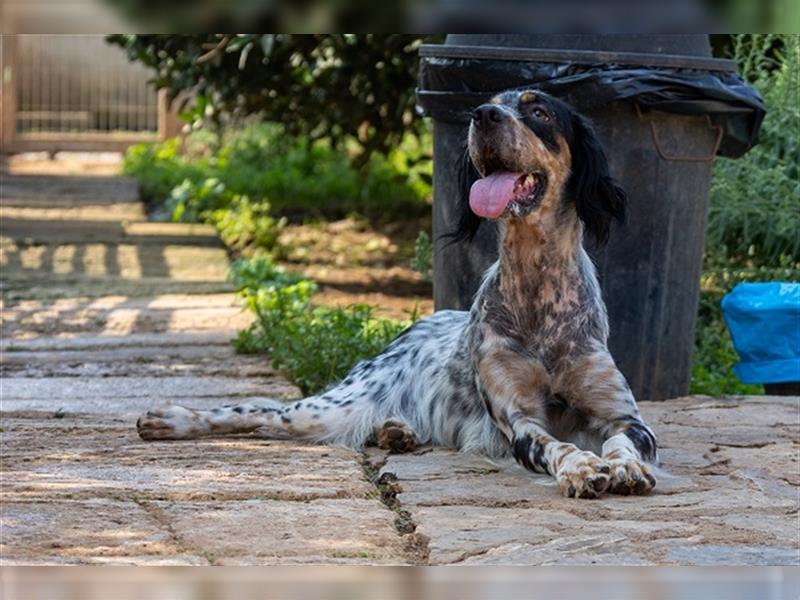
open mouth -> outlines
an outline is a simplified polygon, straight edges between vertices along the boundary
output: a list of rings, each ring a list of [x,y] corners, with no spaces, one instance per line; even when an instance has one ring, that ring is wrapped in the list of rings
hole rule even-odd
[[[491,219],[495,219],[508,212],[516,216],[526,215],[539,205],[547,181],[542,173],[524,173],[501,171],[491,173],[475,182],[471,187],[469,199],[470,208],[476,215]]]

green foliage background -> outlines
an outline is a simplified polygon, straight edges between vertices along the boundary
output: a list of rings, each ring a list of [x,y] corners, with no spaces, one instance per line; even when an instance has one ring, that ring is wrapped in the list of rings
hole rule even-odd
[[[351,157],[363,165],[373,153],[388,154],[406,136],[424,131],[425,124],[413,114],[419,45],[426,41],[436,41],[443,37],[400,34],[337,34],[315,35],[274,34],[247,34],[139,35],[125,34],[108,36],[109,41],[124,48],[131,59],[153,68],[155,86],[167,89],[173,98],[184,92],[192,92],[185,109],[187,120],[198,126],[209,121],[221,122],[246,115],[256,115],[263,121],[282,124],[290,135],[304,138],[311,142],[325,138],[338,148],[356,139],[360,151]]]
[[[732,57],[738,61],[742,75],[763,94],[768,111],[759,135],[759,143],[739,160],[717,159],[711,186],[709,218],[693,368],[691,392],[711,395],[763,393],[763,386],[741,384],[730,369],[738,360],[723,319],[719,303],[723,295],[742,281],[800,281],[800,35],[733,35],[729,46]]]

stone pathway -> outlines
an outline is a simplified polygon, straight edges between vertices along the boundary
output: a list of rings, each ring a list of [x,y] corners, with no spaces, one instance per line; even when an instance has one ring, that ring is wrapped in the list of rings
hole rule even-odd
[[[660,457],[663,464],[655,492],[647,497],[606,496],[594,501],[564,500],[551,479],[527,475],[514,465],[492,464],[485,460],[441,449],[424,449],[415,455],[374,456],[381,472],[398,481],[397,500],[411,514],[418,533],[428,539],[426,560],[431,564],[537,565],[592,564],[617,565],[678,564],[727,565],[731,564],[800,565],[800,406],[797,398],[764,398],[714,399],[706,397],[691,397],[660,403],[642,402],[643,417],[655,428],[661,444]]]
[[[361,455],[352,451],[244,438],[171,444],[143,443],[136,434],[134,422],[141,412],[167,400],[211,407],[253,396],[296,397],[300,391],[269,368],[268,359],[235,355],[229,340],[249,322],[226,282],[228,256],[210,227],[147,222],[133,181],[107,174],[74,174],[62,162],[31,164],[18,161],[2,177],[0,192],[2,291],[1,430],[2,446],[2,562],[8,564],[188,564],[395,563],[408,561],[391,512],[381,503],[375,486],[366,479]]]
[[[655,494],[645,498],[608,497],[595,501],[563,499],[550,479],[477,457],[426,447],[411,455],[389,455],[242,437],[172,443],[143,443],[133,427],[137,414],[168,399],[203,408],[254,396],[295,397],[299,392],[260,357],[235,356],[228,340],[248,322],[224,278],[228,257],[211,230],[197,226],[147,223],[133,183],[105,172],[78,175],[57,162],[53,166],[13,164],[0,183],[2,322],[0,373],[2,465],[0,561],[5,564],[503,564],[800,564],[800,398],[679,399],[664,403],[642,403],[643,413],[659,434],[664,468]]]

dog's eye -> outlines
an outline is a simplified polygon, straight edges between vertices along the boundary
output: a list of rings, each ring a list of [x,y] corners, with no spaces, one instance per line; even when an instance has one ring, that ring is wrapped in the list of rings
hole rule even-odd
[[[536,118],[548,121],[550,120],[550,116],[543,110],[539,108],[534,108],[532,112],[533,116],[537,117]]]

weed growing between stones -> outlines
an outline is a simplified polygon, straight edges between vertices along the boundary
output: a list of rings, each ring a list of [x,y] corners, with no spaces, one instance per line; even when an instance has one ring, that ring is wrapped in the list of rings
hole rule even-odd
[[[311,301],[317,287],[314,282],[300,275],[286,272],[264,257],[253,259],[240,259],[232,264],[231,277],[247,306],[256,316],[254,323],[235,338],[234,343],[237,351],[245,353],[266,353],[270,355],[274,367],[285,371],[305,395],[317,393],[331,383],[341,378],[360,360],[375,355],[417,318],[413,313],[409,321],[401,321],[374,316],[374,307],[360,304],[334,308],[314,306]]]

